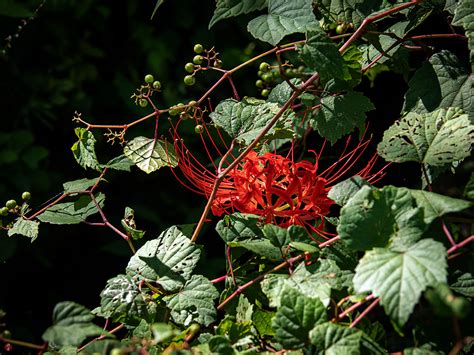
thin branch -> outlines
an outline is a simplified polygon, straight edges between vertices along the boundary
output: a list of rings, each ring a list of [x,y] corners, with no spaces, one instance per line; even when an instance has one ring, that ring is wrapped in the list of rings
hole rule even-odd
[[[380,301],[380,298],[378,298],[368,306],[351,324],[349,327],[349,328],[353,328],[376,306],[377,306]]]
[[[32,349],[43,351],[47,349],[47,344],[39,345],[28,342],[23,341],[19,340],[9,339],[11,338],[5,338],[1,336],[0,337],[0,341],[10,344],[16,345]]]
[[[77,353],[79,353],[85,349],[88,346],[94,343],[95,342],[106,338],[108,335],[113,334],[120,330],[120,329],[124,328],[125,325],[124,324],[120,324],[120,325],[116,327],[110,331],[109,330],[107,334],[103,334],[98,337],[93,339],[83,346],[81,348],[77,349]]]

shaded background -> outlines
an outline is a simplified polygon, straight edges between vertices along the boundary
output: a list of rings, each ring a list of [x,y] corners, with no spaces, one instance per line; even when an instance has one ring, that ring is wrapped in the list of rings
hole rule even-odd
[[[191,90],[182,84],[185,63],[192,60],[194,43],[201,43],[206,47],[215,46],[222,55],[224,67],[229,68],[268,48],[253,41],[245,29],[249,18],[244,16],[217,24],[211,32],[206,29],[215,5],[215,0],[190,1],[182,0],[165,1],[153,20],[149,20],[156,1],[129,1],[125,2],[49,0],[15,38],[22,18],[29,18],[41,1],[5,1],[0,7],[0,39],[13,35],[10,48],[0,55],[0,115],[2,126],[0,134],[0,204],[11,198],[20,201],[21,192],[27,190],[32,192],[31,207],[36,208],[62,190],[62,182],[96,176],[92,171],[85,171],[74,161],[70,148],[75,141],[73,115],[76,109],[86,121],[99,124],[121,124],[130,122],[150,112],[135,105],[129,97],[141,83],[145,74],[150,73],[163,84],[163,92],[155,97],[157,105],[163,108],[198,97],[216,78],[211,75],[200,76],[197,84]],[[100,302],[99,294],[108,279],[124,271],[130,255],[127,245],[109,229],[86,226],[56,226],[43,223],[38,238],[32,245],[26,237],[16,236],[8,239],[5,232],[0,232],[0,308],[8,314],[4,320],[15,338],[41,343],[41,333],[49,326],[53,307],[58,301],[71,300],[94,309]],[[134,167],[131,173],[111,172],[102,188],[107,197],[105,211],[113,225],[119,225],[126,205],[135,209],[138,228],[147,230],[145,240],[153,238],[170,225],[196,222],[205,203],[204,199],[189,192],[177,183],[167,168],[148,176]],[[364,91],[378,108],[369,115],[377,138],[399,114],[407,86],[403,77],[392,72],[379,75],[371,87],[366,79],[358,89]],[[211,278],[224,274],[223,246],[210,225],[201,237],[208,258],[201,261],[199,272]],[[98,156],[101,163],[121,153],[120,145],[108,146],[99,131],[94,131]],[[236,83],[243,94],[258,96],[253,82],[257,79],[256,66],[250,72],[236,75]],[[152,136],[154,120],[127,131],[128,140],[139,135]],[[409,181],[396,179],[406,175],[407,165],[403,165],[404,173],[392,169],[393,182],[399,185],[410,185]],[[218,89],[215,102],[231,94]],[[193,136],[192,129],[183,135]],[[166,132],[166,123],[160,128]]]

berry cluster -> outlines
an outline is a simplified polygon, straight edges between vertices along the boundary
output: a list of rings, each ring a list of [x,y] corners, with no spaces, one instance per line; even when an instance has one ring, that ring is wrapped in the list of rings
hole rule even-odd
[[[218,58],[218,54],[213,47],[208,50],[204,48],[201,44],[195,44],[193,48],[195,55],[191,62],[186,63],[184,67],[185,71],[190,74],[185,76],[183,80],[186,85],[191,86],[195,84],[196,80],[195,76],[198,71],[202,70],[206,70],[211,68],[215,68],[220,69],[222,66],[222,61]]]
[[[145,84],[140,86],[136,93],[134,93],[131,97],[135,102],[137,104],[141,107],[147,107],[149,102],[149,98],[154,94],[152,93],[161,91],[161,85],[160,81],[155,80],[153,74],[146,74],[144,78]]]
[[[0,216],[6,217],[10,214],[18,214],[20,211],[28,209],[28,205],[25,203],[30,200],[31,196],[31,192],[27,191],[23,192],[21,197],[24,202],[21,207],[14,199],[7,200],[4,207],[0,208]]]

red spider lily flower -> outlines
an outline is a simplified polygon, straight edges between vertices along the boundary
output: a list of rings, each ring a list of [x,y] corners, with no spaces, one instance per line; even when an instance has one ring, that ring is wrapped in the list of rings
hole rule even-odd
[[[326,196],[333,185],[348,175],[349,171],[358,162],[371,140],[361,140],[355,148],[349,150],[350,137],[346,142],[345,148],[338,160],[323,171],[318,171],[319,160],[324,149],[324,143],[319,154],[311,150],[315,157],[315,163],[307,160],[296,161],[292,158],[269,152],[259,156],[255,151],[251,151],[223,180],[212,203],[212,212],[216,216],[237,211],[261,216],[265,223],[273,223],[285,228],[291,225],[300,225],[324,237],[332,236],[324,230],[324,217],[328,215],[334,202]],[[178,123],[174,130],[174,147],[179,158],[178,166],[186,181],[175,175],[182,184],[197,193],[209,198],[219,170],[215,163],[211,153],[216,152],[223,158],[222,150],[229,148],[225,144],[220,148],[212,138],[206,125],[201,137],[206,153],[210,160],[212,168],[203,164],[188,149],[177,133]],[[358,175],[370,181],[379,180],[383,173],[383,169],[375,173],[371,173],[378,156],[373,155],[364,167],[351,175]]]

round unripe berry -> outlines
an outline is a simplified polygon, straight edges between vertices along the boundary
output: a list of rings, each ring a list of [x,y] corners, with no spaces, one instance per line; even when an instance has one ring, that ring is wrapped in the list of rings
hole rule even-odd
[[[5,205],[8,209],[12,209],[16,207],[17,206],[17,202],[15,200],[11,199],[12,200],[8,200]]]
[[[194,129],[196,134],[202,134],[204,130],[204,127],[201,125],[196,125]]]
[[[146,83],[151,83],[155,80],[154,79],[153,75],[149,74],[147,74],[144,79]]]
[[[218,59],[216,59],[213,64],[215,66],[213,67],[220,68],[222,67],[222,61]]]
[[[259,66],[259,70],[263,72],[267,72],[270,68],[270,65],[268,63],[264,62],[262,62]]]
[[[291,68],[289,68],[285,70],[285,74],[287,77],[291,77],[293,76],[293,72]]]
[[[30,200],[31,196],[31,193],[27,191],[26,191],[22,193],[22,198],[25,202],[26,201]]]
[[[188,106],[193,107],[197,106],[198,105],[197,101],[193,100],[191,100],[190,102],[189,100]]]
[[[139,101],[139,105],[143,108],[147,106],[148,105],[148,101],[145,99],[140,99]]]
[[[257,88],[262,88],[263,86],[263,81],[259,79],[259,80],[256,81],[255,84]]]
[[[10,210],[6,207],[2,207],[1,209],[0,207],[0,215],[3,216],[7,216],[9,211]]]
[[[194,64],[189,62],[187,64],[186,62],[184,69],[185,67],[185,71],[189,73],[193,73],[194,71]]]
[[[280,76],[280,72],[278,71],[272,71],[271,73],[273,78],[278,78]]]
[[[258,76],[261,77],[262,77],[263,73],[260,69],[257,73]]]
[[[202,45],[200,44],[196,44],[193,49],[196,54],[198,54],[202,53],[204,49]]]
[[[271,91],[267,89],[263,89],[261,92],[261,95],[264,97],[268,97],[270,92]]]
[[[273,79],[273,75],[270,73],[264,73],[262,76],[263,81],[269,83],[267,82],[271,82]]]
[[[340,35],[345,33],[347,29],[347,26],[344,24],[341,24],[337,25],[335,32]]]
[[[180,110],[173,106],[173,108],[172,106],[169,110],[169,114],[172,116],[176,116],[180,111]]]
[[[196,81],[194,76],[190,75],[186,75],[183,80],[186,85],[190,86],[194,85]]]
[[[161,89],[161,85],[160,81],[154,81],[153,84],[152,83],[154,89],[159,90]]]
[[[201,55],[197,55],[193,57],[193,63],[197,65],[203,64],[202,63],[204,59]]]

